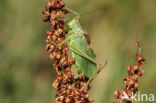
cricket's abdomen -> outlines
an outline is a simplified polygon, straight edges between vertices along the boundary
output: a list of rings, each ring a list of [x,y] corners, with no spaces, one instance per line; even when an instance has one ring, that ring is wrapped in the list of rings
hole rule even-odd
[[[96,64],[91,61],[88,59],[84,57],[83,57],[77,53],[75,53],[77,52],[79,52],[80,54],[81,51],[90,57],[90,58],[95,59],[95,57],[94,53],[88,44],[84,36],[85,35],[82,35],[78,36],[78,34],[76,34],[77,36],[73,38],[70,42],[69,45],[70,47],[73,51],[72,50],[72,55],[75,60],[75,64],[78,69],[80,72],[81,73],[85,76],[90,77],[96,72]],[[75,52],[74,51],[75,51],[77,51]]]

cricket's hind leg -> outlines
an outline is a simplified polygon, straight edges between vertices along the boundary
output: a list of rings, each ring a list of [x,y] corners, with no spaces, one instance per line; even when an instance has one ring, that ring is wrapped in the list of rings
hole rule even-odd
[[[104,66],[105,68],[107,64],[107,60],[103,58],[103,61],[99,64],[97,64],[97,69],[95,73],[91,76],[85,85],[81,90],[82,91],[83,90],[90,84],[97,74],[99,74],[104,68]]]
[[[101,65],[99,67],[101,68],[97,69],[97,74],[101,72],[103,68],[107,65],[107,59],[106,59],[102,57],[96,57],[99,58]]]
[[[71,48],[73,47],[69,48],[74,52],[83,57],[91,61],[96,64],[97,68],[96,72],[91,76],[85,85],[81,90],[84,90],[91,82],[94,78],[96,74],[98,74],[107,64],[107,62],[105,58],[104,60],[101,64],[99,61],[93,59],[85,53],[82,51],[75,48]]]
[[[82,51],[75,48],[69,47],[72,51],[85,58],[91,61],[96,64],[97,68],[97,70],[89,79],[86,84],[81,90],[84,90],[91,82],[94,78],[96,74],[98,74],[107,64],[106,58],[105,60],[104,58],[102,63],[101,63],[98,61],[93,59],[85,53]],[[51,41],[47,41],[47,42],[52,44],[58,47],[69,41],[74,35],[71,35],[63,41],[61,43],[57,44],[55,42]]]

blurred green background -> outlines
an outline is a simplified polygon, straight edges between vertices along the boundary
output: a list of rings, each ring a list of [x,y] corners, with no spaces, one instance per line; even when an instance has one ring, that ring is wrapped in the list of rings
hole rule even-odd
[[[129,64],[135,64],[135,54],[137,50],[135,46],[136,34],[137,34],[142,42],[143,50],[143,54],[146,59],[147,63],[144,67],[145,69],[145,73],[144,77],[140,80],[139,85],[141,93],[151,94],[151,93],[156,95],[156,62],[156,15],[156,0],[64,0],[67,6],[80,14],[84,14],[91,11],[97,11],[81,17],[80,20],[82,24],[87,31],[91,38],[92,43],[92,47],[97,55],[108,59],[108,65],[97,77],[92,83],[92,89],[90,92],[90,98],[98,103],[111,103],[114,99],[113,92],[117,89],[122,88],[124,84],[123,79],[127,74],[126,69]],[[45,33],[47,29],[49,29],[50,25],[42,22],[43,15],[41,13],[44,9],[45,5],[48,0],[0,0],[0,103],[50,103],[55,97],[55,91],[51,85],[57,75],[52,66],[52,62],[48,60],[48,52],[44,51],[45,43]],[[69,14],[68,17],[71,18],[75,16]]]

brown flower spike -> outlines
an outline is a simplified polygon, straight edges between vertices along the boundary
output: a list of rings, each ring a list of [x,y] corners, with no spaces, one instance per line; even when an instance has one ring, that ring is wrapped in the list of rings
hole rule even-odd
[[[89,87],[82,91],[80,89],[85,85],[88,80],[88,79],[81,76],[81,74],[78,78],[74,78],[74,74],[71,71],[71,67],[74,63],[74,59],[69,59],[67,53],[68,48],[66,43],[59,47],[56,46],[49,43],[47,43],[45,49],[50,53],[49,58],[50,60],[53,59],[55,68],[57,73],[57,76],[53,84],[53,86],[56,90],[56,97],[54,101],[51,103],[92,103],[94,102],[89,100],[88,92],[90,88]],[[46,33],[46,40],[49,41],[55,42],[57,44],[61,42],[65,39],[65,35],[67,34],[67,30],[66,32],[65,27],[64,17],[68,12],[65,7],[65,5],[63,1],[61,0],[50,0],[46,5],[45,10],[42,14],[46,17],[42,20],[45,22],[50,22],[51,24],[51,30],[48,30]]]
[[[141,48],[140,41],[138,41],[137,40],[136,45],[138,48],[138,52],[136,54],[136,58],[137,64],[133,65],[135,66],[129,65],[127,68],[128,74],[124,79],[124,81],[125,85],[123,90],[122,91],[120,90],[116,90],[114,93],[116,99],[120,99],[120,102],[118,101],[113,103],[119,103],[121,102],[128,103],[132,103],[132,94],[134,95],[138,90],[139,86],[138,85],[139,78],[143,76],[144,73],[143,64],[145,64],[145,60],[141,55]]]

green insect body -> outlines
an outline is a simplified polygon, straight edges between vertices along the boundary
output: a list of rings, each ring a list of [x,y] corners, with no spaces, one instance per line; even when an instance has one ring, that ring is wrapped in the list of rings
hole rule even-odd
[[[74,18],[68,25],[70,29],[69,32],[70,33],[72,33],[72,36],[69,42],[69,46],[72,50],[72,55],[75,60],[75,64],[81,74],[84,74],[82,75],[90,78],[96,71],[97,67],[95,63],[80,55],[83,52],[84,53],[94,60],[95,60],[95,55],[94,53],[88,44],[84,35],[84,32],[79,22],[78,18]]]
[[[51,41],[48,41],[48,43],[55,44],[53,45],[60,46],[65,43],[69,41],[69,45],[68,46],[72,51],[72,55],[75,60],[75,64],[78,69],[79,72],[84,76],[89,78],[88,82],[86,84],[82,89],[82,90],[88,86],[91,82],[92,80],[96,75],[97,74],[106,66],[107,62],[107,61],[103,60],[105,61],[104,63],[100,63],[96,60],[95,59],[95,55],[93,51],[90,47],[85,37],[85,33],[81,25],[80,26],[79,17],[80,16],[75,17],[72,21],[68,23],[69,29],[68,33],[69,35],[65,40],[58,44],[55,43]]]

